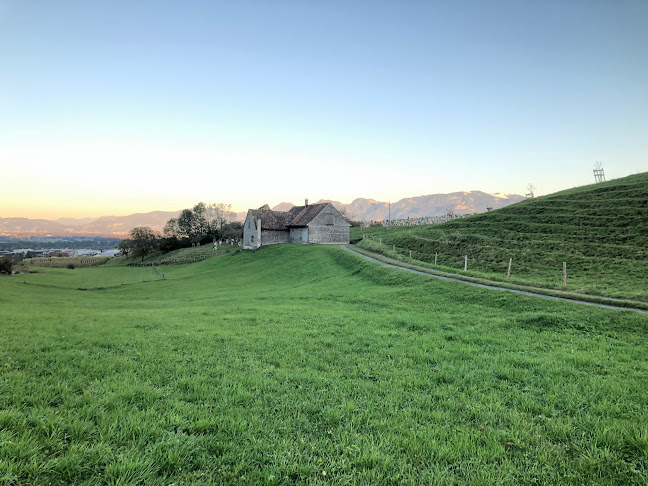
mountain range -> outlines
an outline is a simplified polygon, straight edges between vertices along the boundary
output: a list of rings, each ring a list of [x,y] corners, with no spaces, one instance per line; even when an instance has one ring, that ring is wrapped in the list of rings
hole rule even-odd
[[[451,212],[463,214],[486,212],[487,208],[497,209],[524,200],[524,196],[513,194],[489,194],[479,191],[447,193],[405,198],[393,203],[383,202],[372,199],[359,198],[346,205],[338,201],[322,200],[316,202],[330,202],[350,220],[361,221],[377,221],[390,219],[400,219],[442,215]],[[181,213],[177,211],[156,211],[145,213],[137,213],[125,216],[107,216],[96,218],[61,218],[54,220],[21,218],[19,217],[5,218],[0,217],[0,236],[93,236],[126,237],[132,228],[139,226],[148,226],[160,233],[168,220],[176,217]],[[286,211],[293,207],[294,203],[284,202],[272,207],[273,210]],[[240,212],[235,214],[240,222],[245,218],[246,212]]]

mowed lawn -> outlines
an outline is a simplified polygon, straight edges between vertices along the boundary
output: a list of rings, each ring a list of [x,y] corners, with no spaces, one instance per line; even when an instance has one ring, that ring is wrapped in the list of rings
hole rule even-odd
[[[648,478],[648,316],[630,311],[617,311],[478,289],[379,267],[335,247],[284,245],[215,258],[191,265],[164,267],[165,281],[147,268],[43,269],[43,273],[0,278],[0,484],[286,484],[303,482],[313,484],[645,484]]]

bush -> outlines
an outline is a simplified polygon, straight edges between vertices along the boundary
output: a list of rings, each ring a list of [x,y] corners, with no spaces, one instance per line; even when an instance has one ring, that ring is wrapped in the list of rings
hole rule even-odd
[[[183,238],[181,239],[174,236],[164,237],[160,239],[159,249],[164,253],[166,253],[182,248],[191,247],[191,241],[187,238]]]
[[[70,269],[75,269],[75,266],[74,265],[70,263],[70,264],[67,265],[67,268]]]
[[[4,273],[10,275],[12,274],[12,260],[9,259],[5,257],[1,257],[3,258],[0,258],[0,274]]]

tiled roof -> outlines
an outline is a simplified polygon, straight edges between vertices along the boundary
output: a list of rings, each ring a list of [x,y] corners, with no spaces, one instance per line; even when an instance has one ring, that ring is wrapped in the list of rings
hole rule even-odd
[[[292,216],[292,220],[289,222],[288,226],[305,226],[309,224],[329,203],[321,203],[319,204],[314,204],[306,206],[298,206],[291,208],[289,212]]]
[[[306,226],[330,203],[321,203],[304,206],[298,206],[291,208],[288,212],[268,210],[256,210],[250,209],[248,212],[253,216],[255,223],[259,217],[261,220],[262,229],[273,230],[286,230],[291,226]]]
[[[252,213],[255,223],[259,217],[261,220],[262,229],[275,230],[287,230],[287,224],[293,216],[290,213],[286,212],[267,210],[254,210],[250,209],[248,213]]]

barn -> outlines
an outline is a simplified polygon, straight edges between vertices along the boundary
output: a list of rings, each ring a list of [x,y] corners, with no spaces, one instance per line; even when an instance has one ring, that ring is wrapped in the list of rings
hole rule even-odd
[[[285,243],[312,244],[348,244],[350,224],[331,203],[308,204],[307,199],[304,206],[295,206],[288,211],[258,210],[249,210],[244,222],[243,249],[255,249],[265,245]]]

